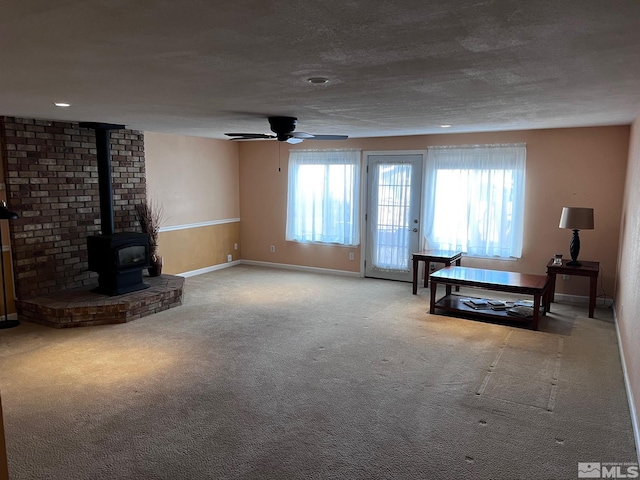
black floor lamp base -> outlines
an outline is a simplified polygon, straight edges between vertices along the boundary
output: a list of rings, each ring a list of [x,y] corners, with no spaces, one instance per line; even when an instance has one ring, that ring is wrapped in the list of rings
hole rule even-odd
[[[20,325],[20,324],[19,320],[7,320],[3,321],[0,321],[0,329],[6,329],[16,327]]]

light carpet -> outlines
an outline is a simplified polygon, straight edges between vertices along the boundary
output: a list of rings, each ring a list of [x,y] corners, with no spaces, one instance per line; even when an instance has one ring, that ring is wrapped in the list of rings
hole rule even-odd
[[[586,318],[586,308],[555,304],[551,315],[541,320],[541,331],[428,314],[428,290],[412,296],[410,283],[321,275],[243,265],[186,279],[185,305],[126,324],[61,330],[25,323],[15,329],[0,331],[0,377],[11,479],[554,479],[577,478],[577,462],[637,462],[615,331],[610,309],[598,308],[594,319]]]

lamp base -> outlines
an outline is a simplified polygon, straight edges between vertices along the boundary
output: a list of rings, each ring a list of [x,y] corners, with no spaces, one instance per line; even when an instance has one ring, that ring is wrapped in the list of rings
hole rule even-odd
[[[564,265],[569,266],[573,266],[578,267],[582,265],[581,262],[571,260],[573,261],[569,261]]]
[[[19,320],[7,320],[3,321],[0,321],[0,329],[6,329],[16,327],[20,325],[20,324]]]
[[[580,248],[579,230],[574,229],[572,238],[570,244],[570,255],[572,260],[566,264],[569,266],[580,266],[580,264],[577,260],[579,254]]]

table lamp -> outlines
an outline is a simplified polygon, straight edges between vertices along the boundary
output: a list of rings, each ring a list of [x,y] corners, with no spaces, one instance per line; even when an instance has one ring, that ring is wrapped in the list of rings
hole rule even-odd
[[[19,325],[19,320],[8,320],[8,311],[6,291],[5,271],[4,258],[4,253],[2,249],[2,236],[1,225],[0,227],[0,263],[2,270],[2,285],[4,304],[4,320],[0,320],[0,329],[3,329],[15,327]],[[0,201],[0,220],[11,220],[19,218],[18,214],[9,210],[8,209],[5,201]]]
[[[567,262],[566,266],[579,266],[582,264],[577,261],[580,249],[579,230],[594,228],[594,211],[592,208],[576,207],[563,207],[559,225],[559,228],[569,229],[573,229],[573,235],[570,244],[570,249],[571,261]]]

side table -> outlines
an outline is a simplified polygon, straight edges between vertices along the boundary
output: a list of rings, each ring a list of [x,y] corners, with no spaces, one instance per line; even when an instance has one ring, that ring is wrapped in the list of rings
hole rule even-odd
[[[597,288],[597,279],[599,272],[599,262],[589,261],[580,261],[581,266],[573,266],[567,265],[568,260],[563,259],[561,265],[555,265],[552,258],[547,265],[547,273],[550,278],[550,291],[546,298],[546,302],[545,309],[550,312],[550,303],[554,301],[554,297],[556,282],[556,275],[563,275],[586,276],[590,278],[589,307],[589,318],[593,318],[595,309]]]
[[[424,250],[412,254],[413,264],[413,295],[417,294],[419,262],[421,261],[425,262],[425,268],[429,268],[427,266],[430,262],[439,263],[444,263],[446,268],[454,263],[459,267],[461,263],[462,252],[457,251],[439,250]],[[425,272],[424,281],[424,287],[428,287],[428,279],[429,275]],[[451,286],[447,286],[447,294],[451,294]],[[458,290],[459,286],[455,289]]]

